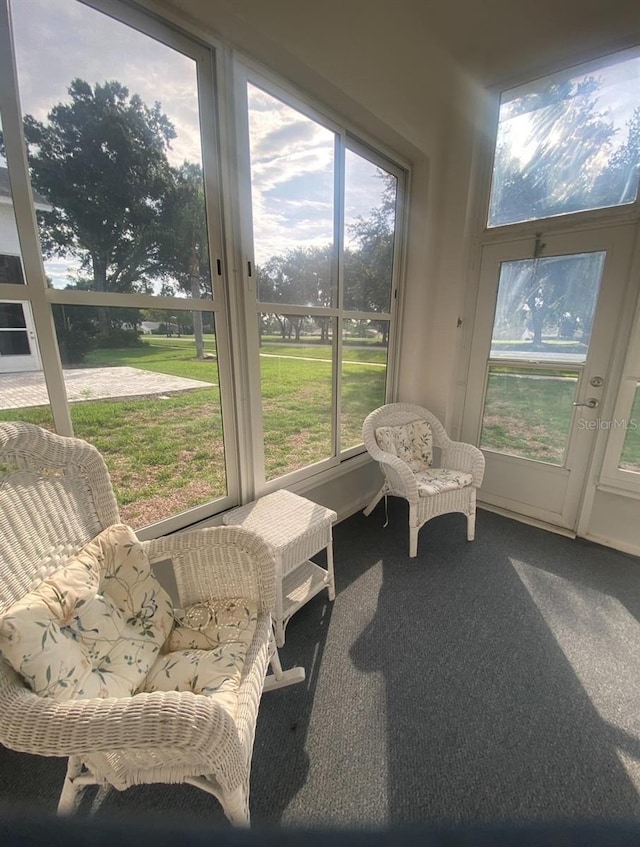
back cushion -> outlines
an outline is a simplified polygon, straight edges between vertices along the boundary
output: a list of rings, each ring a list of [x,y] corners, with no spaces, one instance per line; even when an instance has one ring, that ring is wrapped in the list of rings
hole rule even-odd
[[[417,420],[406,424],[386,427],[380,427],[375,430],[375,436],[378,445],[382,450],[398,457],[407,463],[413,471],[417,472],[431,466],[433,459],[433,447],[432,430],[430,424],[424,420]]]
[[[160,649],[169,635],[173,621],[173,609],[169,596],[153,576],[148,559],[133,530],[124,525],[113,525],[98,535],[62,567],[6,611],[0,621],[0,651],[35,693],[58,700],[129,696],[142,684]]]

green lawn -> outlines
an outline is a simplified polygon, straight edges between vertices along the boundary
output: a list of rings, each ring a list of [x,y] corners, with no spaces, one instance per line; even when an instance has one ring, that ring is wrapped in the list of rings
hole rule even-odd
[[[571,425],[577,376],[568,372],[557,371],[552,374],[542,368],[539,372],[519,373],[513,368],[491,368],[486,397],[481,446],[492,450],[560,465],[564,460],[564,453]],[[628,420],[614,422],[618,426],[625,426],[626,433],[620,468],[640,472],[640,391],[638,391]],[[574,426],[579,426],[580,414],[574,420]],[[588,421],[596,421],[595,417],[589,413]],[[604,428],[608,422],[600,422]]]
[[[94,444],[102,453],[109,468],[123,519],[137,528],[225,494],[226,488],[222,423],[215,342],[208,336],[204,350],[212,357],[198,361],[194,356],[193,337],[148,337],[140,347],[96,350],[87,355],[86,367],[127,366],[209,382],[211,387],[164,395],[72,402],[70,406],[75,434]],[[268,480],[332,455],[331,409],[333,392],[330,345],[308,344],[275,344],[263,345],[261,360],[265,441],[265,471]],[[360,443],[363,417],[384,400],[386,349],[371,347],[349,349],[343,368],[341,442],[344,448]],[[54,429],[49,406],[2,411],[4,420],[24,420]]]
[[[620,467],[625,470],[640,471],[640,386],[636,390],[635,398],[629,419],[624,422],[626,429],[625,441],[620,463]]]
[[[110,470],[123,519],[137,528],[226,494],[226,486],[222,424],[215,344],[210,336],[204,346],[210,358],[196,360],[192,337],[152,337],[136,348],[94,350],[87,358],[88,367],[127,366],[209,382],[212,386],[164,395],[73,402],[70,407],[75,434],[93,443],[104,456]],[[325,459],[333,453],[331,345],[303,341],[299,344],[263,343],[260,361],[262,385],[266,479],[270,479]],[[569,371],[518,373],[512,368],[493,368],[489,377],[481,447],[562,465],[577,377]],[[343,347],[340,445],[343,450],[361,443],[362,423],[368,412],[385,402],[386,349],[365,344]],[[640,471],[640,395],[638,391],[631,415],[620,467]],[[49,406],[2,411],[4,420],[24,420],[54,429]]]
[[[577,380],[576,375],[544,372],[528,374],[517,373],[508,369],[492,369],[489,376],[485,405],[481,446],[496,451],[562,465],[573,410],[572,406]]]

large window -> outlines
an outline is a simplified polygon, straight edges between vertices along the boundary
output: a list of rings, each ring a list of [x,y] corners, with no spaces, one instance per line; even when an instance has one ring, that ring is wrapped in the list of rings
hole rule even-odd
[[[403,168],[348,135],[346,128],[302,100],[251,80],[240,62],[234,72],[247,83],[242,95],[229,74],[224,88],[216,83],[219,61],[215,47],[177,32],[128,3],[67,0],[2,0],[3,95],[13,117],[0,151],[0,213],[13,218],[10,174],[21,174],[22,223],[0,227],[0,380],[3,376],[1,418],[28,420],[94,442],[106,459],[124,519],[136,528],[162,523],[162,531],[191,523],[258,493],[291,473],[303,475],[334,466],[362,451],[360,431],[364,416],[388,396],[387,370],[398,276]],[[219,140],[234,135],[233,164],[221,160]],[[237,126],[220,125],[217,114],[242,113]],[[29,392],[8,392],[10,381],[29,384]],[[229,258],[241,255],[248,257],[240,271]],[[28,261],[22,262],[19,244],[26,237]],[[218,109],[223,97],[233,101],[233,109]],[[241,283],[254,295],[247,302]]]
[[[31,184],[38,202],[37,222],[47,287],[52,290],[53,318],[73,432],[99,446],[108,463],[124,518],[137,528],[227,496],[214,297],[208,236],[216,237],[206,213],[204,169],[215,167],[215,160],[204,163],[198,86],[211,93],[210,52],[158,26],[140,32],[141,17],[125,13],[121,21],[73,0],[35,0],[29,3],[11,3],[16,65]],[[39,422],[36,407],[26,405],[19,416]],[[17,327],[2,334],[8,340],[23,331]]]
[[[260,80],[247,79],[247,99],[251,168],[250,189],[258,339],[256,347],[260,363],[260,390],[264,437],[264,478],[267,482],[311,464],[336,462],[360,444],[363,417],[385,401],[390,330],[397,275],[398,236],[397,213],[401,171],[390,162],[347,137],[341,128]]]

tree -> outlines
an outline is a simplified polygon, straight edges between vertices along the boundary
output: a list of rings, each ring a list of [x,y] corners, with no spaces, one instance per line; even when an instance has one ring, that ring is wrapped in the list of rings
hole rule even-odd
[[[367,218],[358,217],[349,227],[349,231],[358,248],[345,249],[344,258],[344,277],[345,281],[344,302],[346,308],[362,311],[375,312],[388,312],[390,307],[393,267],[395,231],[397,181],[395,176],[380,170],[379,175],[384,182],[380,205],[373,209]],[[385,346],[388,339],[389,321],[377,321]]]
[[[594,184],[602,168],[603,159],[610,153],[614,127],[598,109],[597,100],[600,81],[592,76],[579,81],[571,80],[549,84],[547,88],[513,100],[501,109],[501,126],[505,128],[497,143],[490,217],[492,226],[568,213],[594,207]],[[526,116],[526,147],[521,150],[514,142],[510,128],[519,118],[521,123]]]
[[[637,195],[640,178],[640,107],[636,107],[631,118],[627,123],[628,129],[628,136],[624,143],[620,145],[611,157],[606,168],[596,182],[595,191],[600,206],[609,206],[634,202]]]
[[[200,164],[184,162],[179,169],[172,169],[170,186],[165,194],[161,216],[161,232],[158,257],[163,275],[176,281],[180,289],[196,300],[211,294],[211,282],[203,176]],[[204,357],[203,325],[203,312],[193,311],[193,322],[196,356],[200,359]],[[174,293],[170,286],[167,293]]]
[[[151,109],[117,80],[91,86],[83,80],[74,79],[68,89],[70,102],[56,104],[49,113],[46,124],[25,116],[25,134],[29,148],[29,161],[33,186],[49,200],[54,210],[41,213],[41,241],[45,256],[72,255],[80,260],[81,270],[90,273],[92,290],[123,292],[148,290],[158,269],[158,239],[159,215],[170,177],[166,151],[177,133],[157,102]],[[100,315],[101,332],[109,332],[108,312],[103,308]]]
[[[582,343],[587,343],[593,319],[602,267],[602,253],[595,252],[578,255],[561,256],[517,261],[503,264],[500,276],[500,283],[495,313],[494,338],[505,340],[522,340],[525,334],[531,333],[528,340],[533,348],[542,349],[545,337],[561,337],[576,341],[579,329]]]
[[[288,250],[283,254],[270,257],[266,262],[257,267],[257,272],[259,299],[264,302],[280,303],[289,305],[330,306],[332,301],[332,245],[317,247],[299,247]],[[281,314],[276,314],[283,340],[295,333],[295,340],[299,341],[304,321],[304,317]],[[318,320],[321,331],[321,340],[328,340],[329,319],[322,319]]]

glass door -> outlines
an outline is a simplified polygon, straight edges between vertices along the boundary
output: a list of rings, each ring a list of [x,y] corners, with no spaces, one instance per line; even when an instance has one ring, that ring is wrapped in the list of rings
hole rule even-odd
[[[611,353],[621,306],[633,236],[633,228],[621,227],[610,230],[544,237],[488,246],[483,251],[480,286],[464,418],[464,437],[477,443],[485,454],[488,466],[480,498],[486,502],[573,530],[591,461],[594,439],[600,425],[599,411],[607,390]]]
[[[40,371],[41,365],[29,303],[14,301],[0,301],[0,373],[12,373]]]

